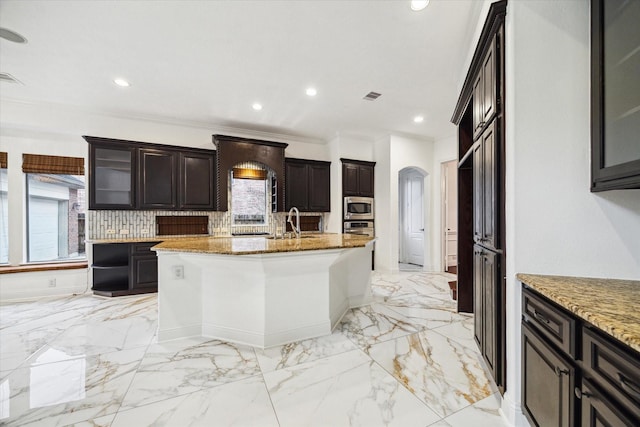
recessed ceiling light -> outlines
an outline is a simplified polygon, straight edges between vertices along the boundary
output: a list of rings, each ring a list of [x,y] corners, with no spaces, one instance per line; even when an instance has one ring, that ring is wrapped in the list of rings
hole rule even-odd
[[[262,105],[258,103],[254,103],[252,106],[253,109],[257,111],[260,111],[262,109]]]
[[[121,78],[117,78],[112,81],[117,85],[123,87],[129,87],[130,85],[130,83],[126,80]]]
[[[27,43],[27,39],[23,36],[18,33],[17,33],[6,28],[0,27],[0,38],[17,43]]]
[[[310,87],[306,89],[306,94],[311,97],[316,96],[317,94],[317,90],[315,88],[311,87]]]
[[[427,7],[428,3],[429,5],[429,0],[412,0],[411,3],[411,9],[414,11],[420,11]]]
[[[424,121],[424,117],[422,116],[418,116],[414,117],[413,121],[416,123],[422,123]]]

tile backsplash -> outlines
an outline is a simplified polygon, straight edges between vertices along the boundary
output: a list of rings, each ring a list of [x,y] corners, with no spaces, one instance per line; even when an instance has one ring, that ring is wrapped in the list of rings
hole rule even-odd
[[[212,236],[228,236],[232,233],[250,233],[265,232],[271,234],[284,229],[287,213],[268,213],[268,225],[255,225],[231,226],[231,212],[188,211],[140,210],[87,210],[88,234],[88,240],[123,238],[143,238],[156,236],[156,216],[199,216],[208,216],[208,234]],[[311,215],[324,215],[316,213],[301,213],[300,216]]]

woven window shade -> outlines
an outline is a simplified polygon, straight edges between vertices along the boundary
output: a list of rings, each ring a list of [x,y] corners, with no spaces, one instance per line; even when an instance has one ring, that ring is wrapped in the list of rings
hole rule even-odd
[[[7,168],[7,153],[5,152],[0,152],[0,168]]]
[[[59,174],[80,175],[84,175],[84,158],[56,156],[28,154],[23,154],[23,164],[22,168],[24,173],[40,173]]]

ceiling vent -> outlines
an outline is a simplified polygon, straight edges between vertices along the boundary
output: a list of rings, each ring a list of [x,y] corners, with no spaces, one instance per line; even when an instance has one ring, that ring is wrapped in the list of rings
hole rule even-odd
[[[22,84],[22,82],[21,82],[10,74],[8,73],[0,72],[0,81],[5,82],[11,83],[15,83]]]
[[[382,95],[379,93],[375,92],[371,91],[373,92],[370,92],[363,97],[364,100],[373,101]]]

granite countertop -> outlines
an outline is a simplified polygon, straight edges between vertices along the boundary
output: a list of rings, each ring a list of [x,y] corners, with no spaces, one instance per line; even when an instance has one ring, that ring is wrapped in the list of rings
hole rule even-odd
[[[640,352],[640,281],[628,280],[586,278],[524,274],[517,274],[517,278],[526,285],[593,325],[634,349]]]
[[[239,255],[307,251],[364,247],[375,238],[351,234],[338,234],[324,233],[326,234],[305,235],[301,238],[283,239],[271,239],[264,237],[225,237],[182,239],[165,240],[151,249],[156,251],[185,252],[211,254]]]

